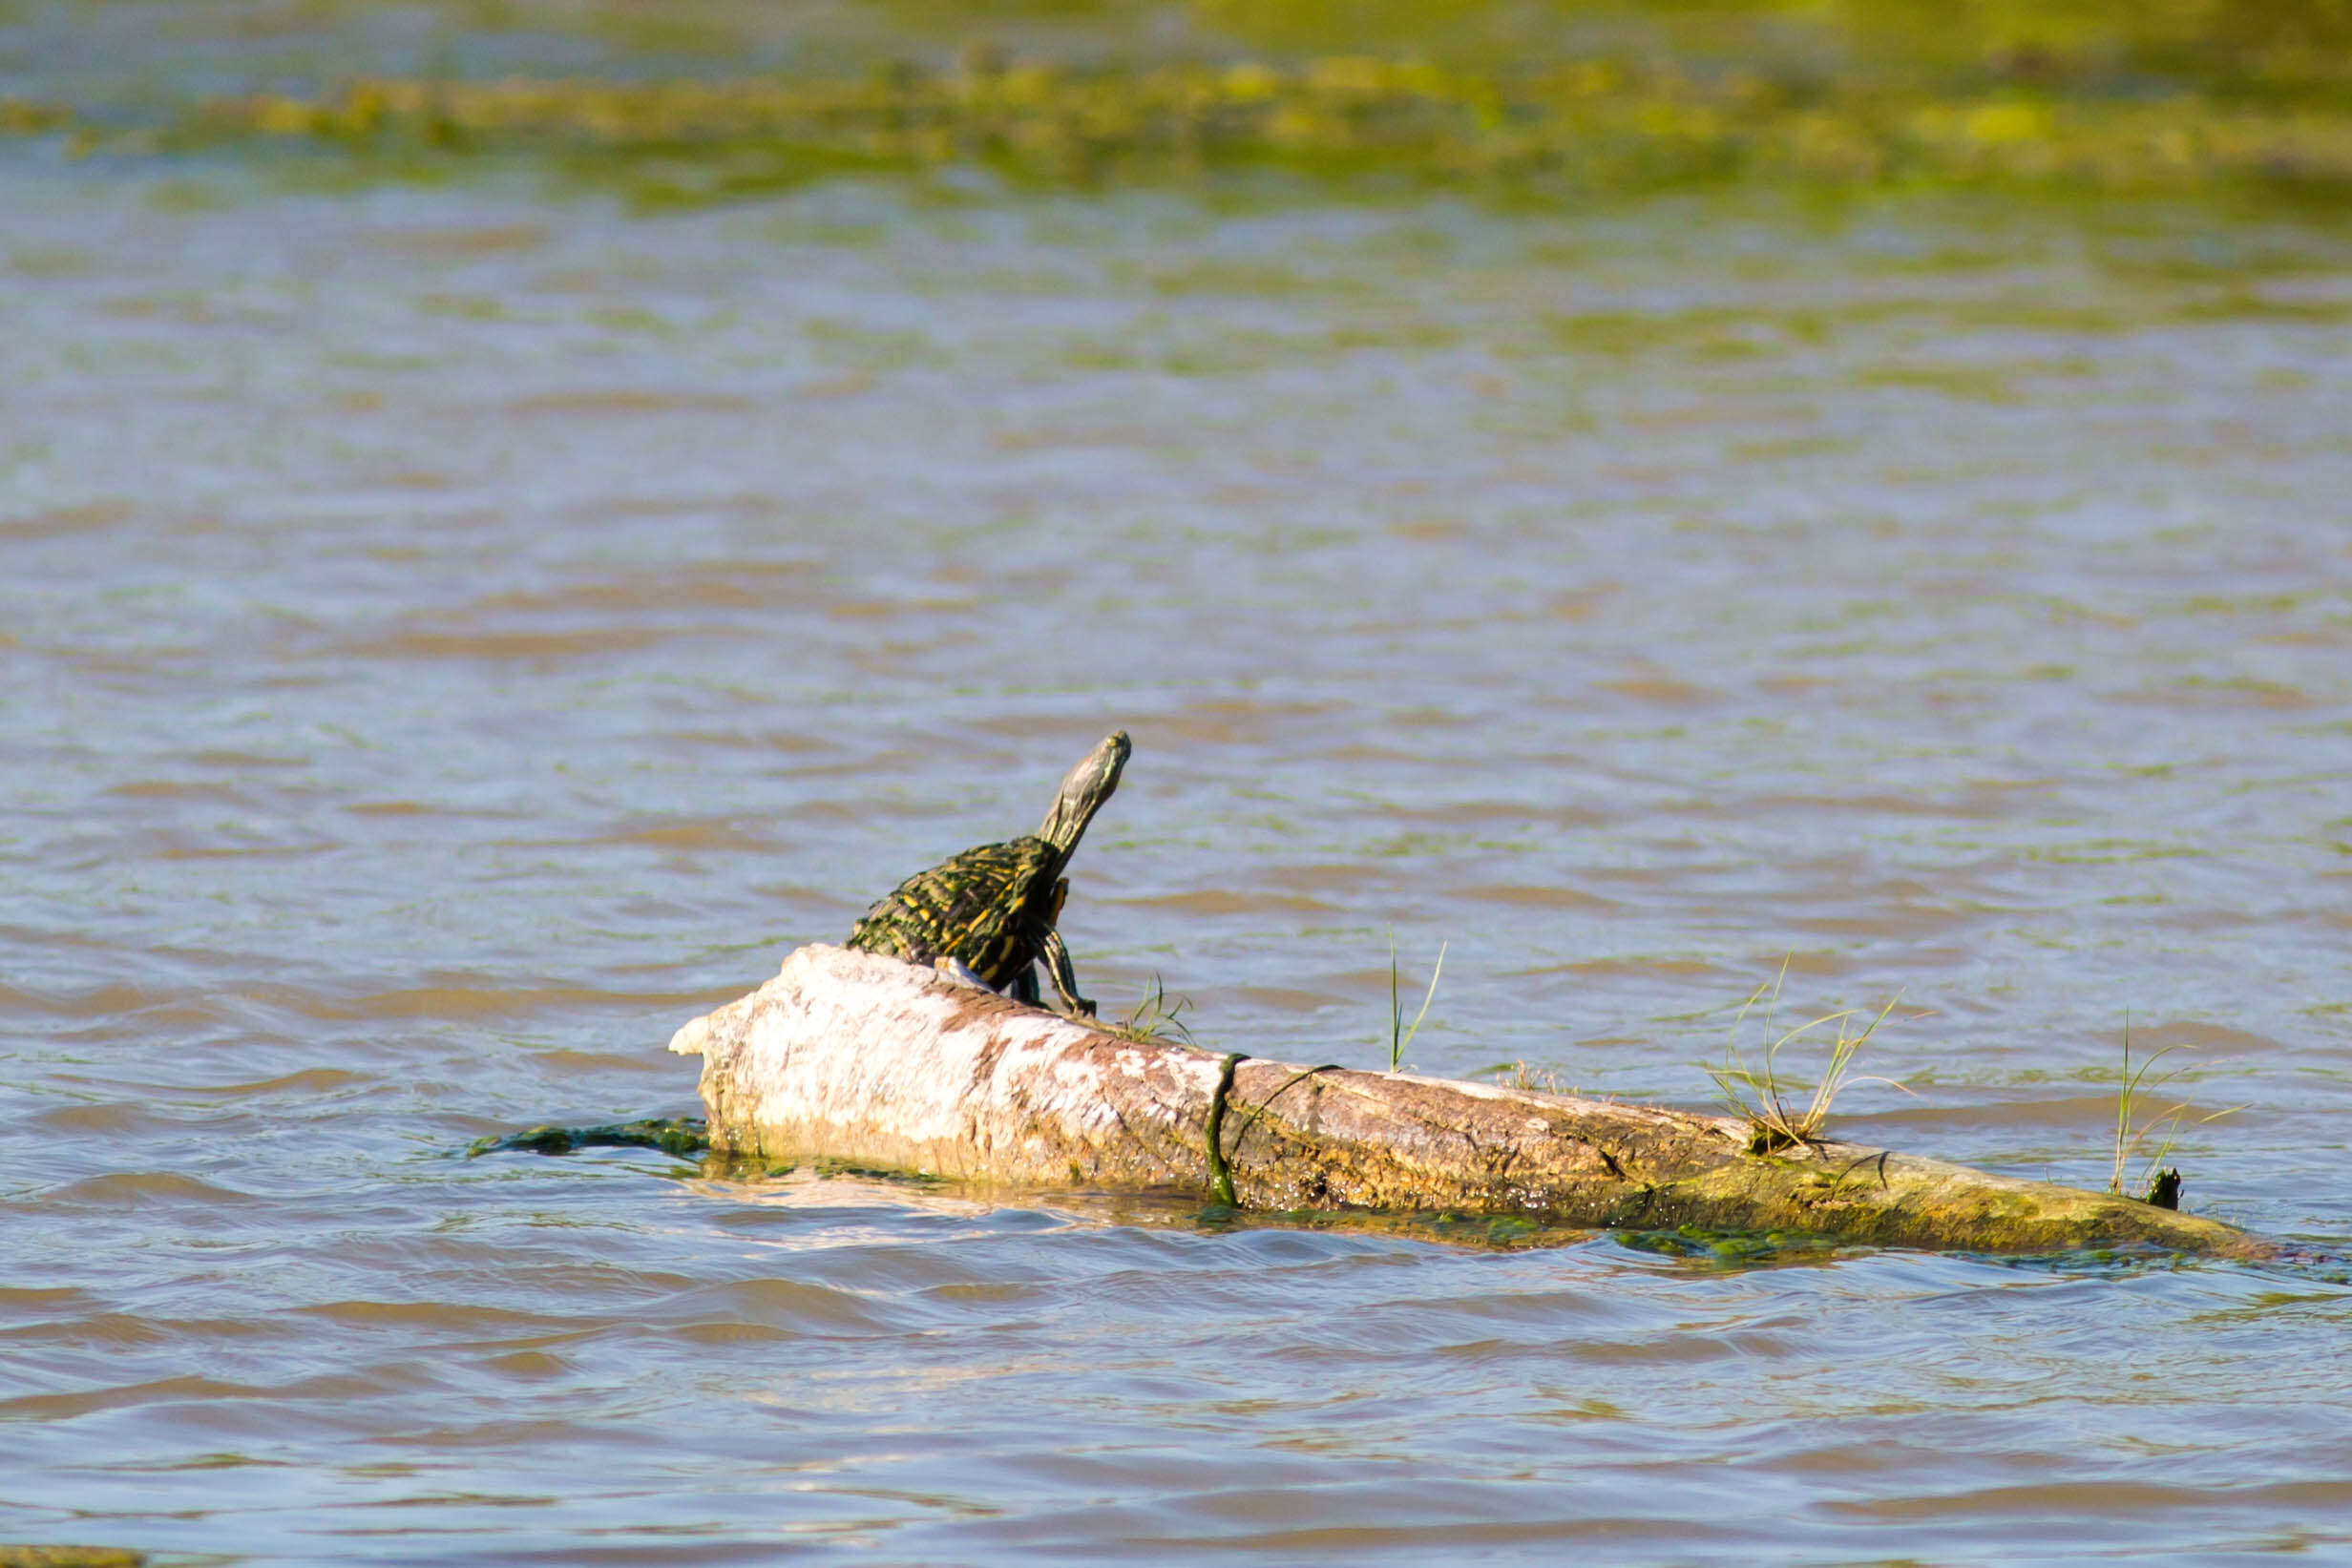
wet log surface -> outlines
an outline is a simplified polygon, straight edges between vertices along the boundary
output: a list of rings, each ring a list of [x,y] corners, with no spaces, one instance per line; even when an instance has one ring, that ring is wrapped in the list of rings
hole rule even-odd
[[[704,1056],[702,1083],[713,1148],[772,1159],[823,1160],[972,1181],[1190,1192],[1211,1199],[1229,1177],[1231,1201],[1257,1210],[1360,1209],[1529,1215],[1569,1226],[1807,1231],[1875,1244],[2006,1252],[2044,1252],[2137,1244],[2194,1253],[2264,1257],[2271,1244],[2222,1223],[2112,1196],[1834,1141],[1752,1155],[1747,1125],[1737,1119],[1471,1083],[1229,1056],[1170,1042],[1131,1040],[890,957],[816,945],[797,950],[760,990],[680,1029],[670,1050]]]

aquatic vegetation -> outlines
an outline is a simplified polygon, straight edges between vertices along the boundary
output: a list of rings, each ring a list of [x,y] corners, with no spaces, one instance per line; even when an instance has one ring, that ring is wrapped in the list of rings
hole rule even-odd
[[[1859,1010],[1845,1010],[1822,1015],[1774,1036],[1772,1020],[1788,967],[1785,959],[1778,977],[1753,993],[1736,1014],[1725,1065],[1708,1069],[1732,1113],[1748,1121],[1751,1131],[1749,1153],[1761,1154],[1816,1141],[1837,1098],[1850,1081],[1876,1081],[1900,1088],[1894,1080],[1869,1076],[1858,1080],[1850,1076],[1854,1060],[1900,999],[1891,997],[1859,1032],[1850,1031],[1847,1021],[1861,1015]],[[1782,1077],[1777,1056],[1785,1046],[1821,1027],[1834,1025],[1837,1032],[1822,1071],[1801,1109],[1791,1109],[1791,1097],[1809,1093],[1804,1083]],[[1735,1033],[1758,1001],[1766,1002],[1764,1046],[1759,1066],[1752,1068],[1738,1050]]]
[[[1612,1244],[1632,1250],[1682,1261],[1697,1266],[1735,1269],[1788,1264],[1818,1263],[1837,1257],[1853,1244],[1832,1236],[1803,1231],[1731,1231],[1686,1225],[1670,1230],[1626,1230],[1611,1233]]]
[[[362,178],[423,175],[469,161],[524,158],[653,204],[710,202],[792,188],[844,174],[981,172],[1019,184],[1087,188],[1274,171],[1373,189],[1445,187],[1538,199],[1744,181],[1844,188],[2017,187],[2090,193],[2178,193],[2231,188],[2335,192],[2352,184],[2352,109],[2320,51],[2292,72],[2252,45],[2221,77],[2185,48],[2044,38],[2022,21],[1974,58],[1890,42],[1871,15],[1832,28],[1835,39],[1867,46],[1835,74],[1796,50],[1729,64],[1721,43],[1690,42],[1690,56],[1603,39],[1587,58],[1537,50],[1449,50],[1446,37],[1398,34],[1389,53],[1314,53],[1119,64],[1120,57],[1015,58],[981,50],[940,69],[895,62],[843,76],[358,78],[310,94],[259,93],[166,107],[141,124],[59,103],[0,101],[0,135],[70,136],[76,151],[125,154],[266,146],[332,155]]]
[[[1416,1036],[1433,1001],[1448,944],[1442,944],[1422,1003],[1409,1027],[1404,1025],[1399,990],[1399,975],[1395,944],[1392,938],[1391,964],[1391,1014],[1389,1072],[1399,1071],[1404,1052]]]
[[[469,1159],[492,1153],[523,1152],[561,1156],[593,1147],[642,1147],[680,1157],[703,1154],[708,1147],[707,1126],[702,1119],[648,1119],[623,1123],[580,1127],[542,1124],[505,1136],[491,1136],[475,1140],[466,1152]]]
[[[882,1167],[857,1161],[831,1158],[820,1158],[810,1162],[808,1168],[819,1179],[830,1180],[841,1179],[878,1181],[921,1188],[935,1188],[949,1185],[949,1179],[933,1173]],[[780,1173],[771,1168],[766,1174],[791,1174],[788,1172]]]
[[[141,1568],[149,1559],[144,1553],[127,1549],[69,1545],[0,1545],[0,1568]]]

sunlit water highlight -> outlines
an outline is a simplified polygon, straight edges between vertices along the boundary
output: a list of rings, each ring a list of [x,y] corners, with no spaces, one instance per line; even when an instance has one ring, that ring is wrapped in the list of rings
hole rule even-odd
[[[2102,1186],[2120,1045],[2176,1047],[2196,1113],[2246,1104],[2180,1144],[2192,1209],[2339,1246],[2346,1235],[2352,723],[2352,246],[2324,233],[2139,210],[2093,222],[1947,202],[1808,215],[1711,203],[1546,218],[1448,205],[1224,209],[1174,196],[933,202],[858,187],[655,219],[491,189],[291,196],[230,168],[63,167],[24,150],[0,174],[0,742],[6,1184],[0,1204],[0,1539],[91,1539],[262,1562],[1425,1561],[1968,1561],[2342,1549],[2352,1534],[2351,1298],[2322,1278],[1819,1251],[1733,1269],[1611,1241],[1503,1253],[1376,1235],[1199,1223],[1186,1207],[961,1194],[860,1180],[738,1181],[649,1154],[458,1158],[484,1133],[692,1108],[691,1067],[659,1049],[678,1021],[748,988],[917,866],[1034,825],[1063,768],[1115,724],[1138,755],[1080,859],[1066,929],[1087,988],[1117,1013],[1162,976],[1206,1042],[1305,1061],[1383,1059],[1392,937],[1410,985],[1451,945],[1416,1065],[1454,1076],[1522,1060],[1565,1086],[1698,1104],[1738,1001],[1790,959],[1785,1014],[1904,998],[1855,1090],[1839,1129],[1914,1151]]]

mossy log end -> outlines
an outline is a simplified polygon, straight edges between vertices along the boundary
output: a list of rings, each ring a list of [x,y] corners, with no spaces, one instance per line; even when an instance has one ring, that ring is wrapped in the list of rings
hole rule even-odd
[[[2271,1244],[2221,1223],[2101,1194],[1833,1141],[1754,1156],[1738,1119],[1417,1077],[1240,1059],[1225,1097],[1220,1155],[1244,1207],[1526,1214],[1575,1226],[1809,1231],[1877,1244],[2000,1252],[2044,1252],[2137,1244],[2192,1253],[2264,1257]],[[704,1057],[701,1082],[713,1147],[773,1158],[827,1159],[970,1181],[1213,1193],[1217,1178],[1207,1140],[1227,1057],[1176,1043],[1131,1040],[890,957],[813,945],[795,951],[760,990],[680,1029],[669,1049]]]

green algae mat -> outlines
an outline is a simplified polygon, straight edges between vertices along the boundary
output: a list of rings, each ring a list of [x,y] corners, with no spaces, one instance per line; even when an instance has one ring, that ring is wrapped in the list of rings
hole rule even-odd
[[[652,203],[724,200],[848,174],[977,171],[1021,185],[1082,189],[1267,172],[1361,188],[1445,189],[1538,201],[1737,183],[1828,189],[1998,188],[2068,195],[2221,194],[2327,202],[2352,189],[2352,8],[2323,0],[1938,7],[1901,3],[1410,6],[1294,1],[1253,8],[1199,0],[1187,7],[876,4],[811,17],[713,3],[665,8],[658,22],[630,8],[322,6],[280,21],[269,52],[185,94],[60,89],[0,94],[0,135],[58,140],[71,154],[133,157],[260,147],[313,157],[352,178],[431,177],[472,164],[521,162]],[[402,15],[424,46],[393,51],[368,42],[376,13]]]

